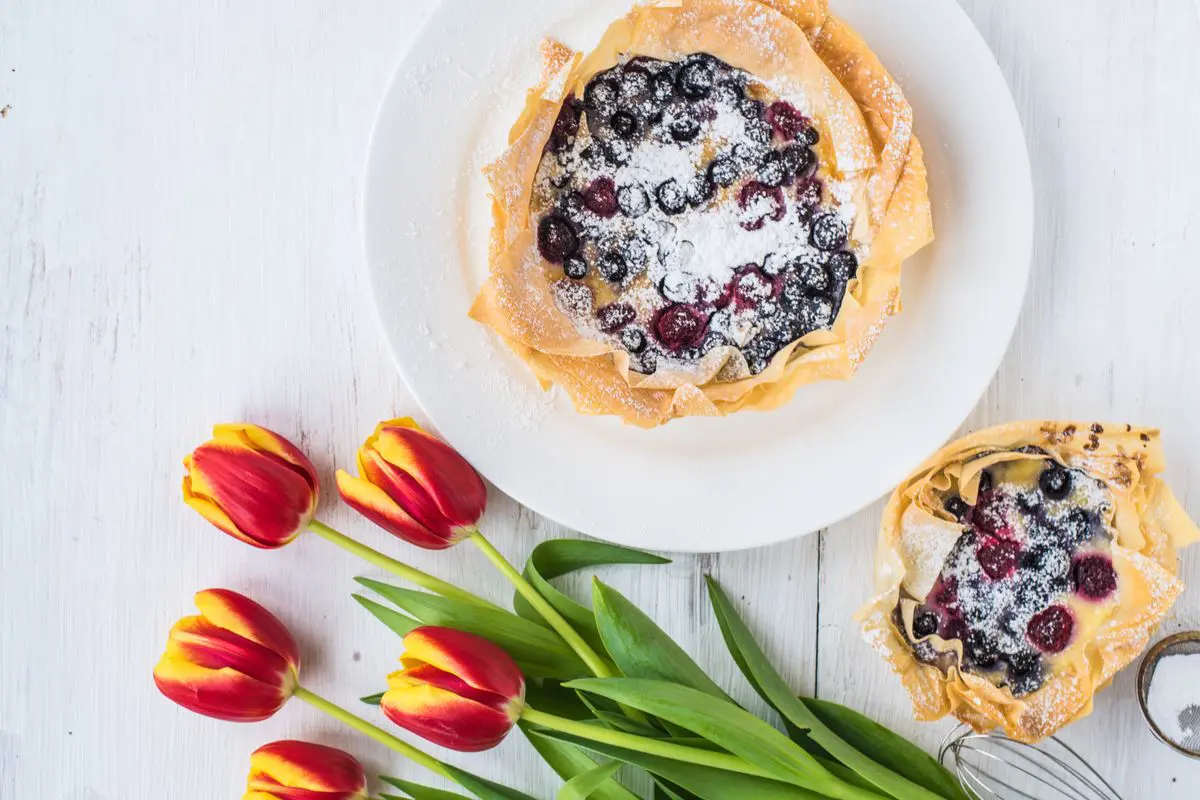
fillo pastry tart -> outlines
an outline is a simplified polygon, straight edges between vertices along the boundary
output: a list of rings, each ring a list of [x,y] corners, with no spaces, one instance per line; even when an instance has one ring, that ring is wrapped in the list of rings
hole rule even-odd
[[[678,0],[641,5],[610,27],[595,50],[585,56],[551,40],[543,43],[544,72],[509,135],[509,148],[486,171],[494,201],[488,279],[471,309],[472,317],[495,330],[530,367],[544,386],[563,386],[580,412],[619,416],[629,423],[650,428],[680,416],[721,416],[743,409],[770,409],[787,401],[802,384],[851,377],[890,315],[899,310],[901,262],[933,239],[922,147],[912,133],[912,110],[892,77],[859,36],[829,11],[826,0]]]
[[[990,428],[957,441],[938,452],[898,487],[885,508],[876,562],[877,594],[859,614],[867,637],[885,656],[911,695],[916,717],[929,721],[951,713],[981,732],[999,727],[1013,739],[1034,743],[1090,712],[1094,695],[1139,654],[1184,587],[1177,578],[1177,549],[1200,539],[1200,532],[1159,476],[1165,465],[1158,431],[1125,425],[1073,422],[1027,422]]]

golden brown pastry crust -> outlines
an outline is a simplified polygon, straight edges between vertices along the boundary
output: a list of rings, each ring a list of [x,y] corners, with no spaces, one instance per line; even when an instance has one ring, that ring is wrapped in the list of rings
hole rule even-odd
[[[1177,577],[1177,549],[1200,540],[1200,532],[1159,476],[1165,464],[1158,431],[1125,425],[1071,422],[1024,422],[990,428],[954,442],[931,457],[896,489],[885,509],[876,560],[877,595],[858,613],[867,639],[883,653],[911,695],[916,718],[929,721],[951,713],[981,732],[998,727],[1014,739],[1031,742],[1046,738],[1067,723],[1090,713],[1093,696],[1141,652],[1183,588]],[[1013,451],[1029,444],[1064,463],[1087,472],[1105,484],[1114,502],[1112,559],[1118,576],[1118,601],[1110,617],[1054,660],[1054,673],[1040,689],[1019,699],[980,676],[963,672],[953,665],[946,670],[917,660],[892,618],[902,592],[922,598],[932,581],[921,566],[932,552],[945,554],[964,529],[946,520],[937,495],[955,484],[966,501],[974,503],[981,470],[1002,461],[1045,456]],[[936,639],[938,646],[962,647]]]
[[[544,72],[509,135],[510,148],[485,171],[493,194],[493,227],[489,250],[490,276],[471,309],[471,317],[493,328],[531,368],[545,387],[561,384],[582,413],[616,415],[633,424],[648,428],[682,416],[719,416],[743,409],[771,409],[788,401],[800,385],[826,379],[849,379],[870,349],[888,316],[900,310],[900,263],[932,240],[932,222],[921,146],[912,133],[912,111],[893,79],[859,36],[829,12],[827,0],[676,0],[640,6],[611,26],[596,49],[585,57],[555,42],[543,43]],[[815,331],[782,349],[763,372],[751,377],[723,382],[716,379],[723,360],[705,361],[700,376],[662,370],[649,376],[630,371],[627,353],[580,335],[568,317],[557,309],[531,227],[530,198],[543,149],[566,96],[581,93],[592,76],[615,65],[623,55],[644,55],[673,61],[694,52],[706,52],[756,76],[795,83],[814,104],[808,111],[824,133],[819,148],[823,168],[855,186],[861,209],[852,237],[870,245],[831,330]]]

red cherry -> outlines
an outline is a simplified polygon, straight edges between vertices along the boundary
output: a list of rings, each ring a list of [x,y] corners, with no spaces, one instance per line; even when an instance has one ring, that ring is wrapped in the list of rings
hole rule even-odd
[[[673,351],[697,345],[701,339],[707,327],[707,316],[694,307],[676,303],[660,310],[653,321],[653,330],[659,341]]]
[[[947,578],[939,578],[930,592],[928,602],[951,614],[957,613],[958,609],[957,581],[952,577]]]
[[[583,191],[583,200],[586,208],[599,216],[607,218],[616,214],[619,208],[616,186],[612,178],[605,176],[594,179]]]
[[[1111,560],[1103,554],[1095,553],[1081,556],[1073,564],[1071,576],[1075,591],[1084,598],[1094,601],[1102,601],[1113,594],[1117,587],[1117,576]]]
[[[977,557],[984,573],[994,580],[1000,580],[1011,576],[1015,571],[1020,559],[1021,547],[1017,542],[1006,539],[990,539],[983,542],[977,552]]]
[[[766,120],[784,139],[789,140],[795,139],[798,133],[811,126],[811,122],[791,104],[785,101],[776,101],[769,106],[766,112]]]
[[[1069,645],[1073,634],[1074,622],[1072,613],[1067,607],[1060,605],[1052,605],[1032,617],[1026,629],[1027,638],[1039,650],[1046,653],[1059,653]]]
[[[739,205],[743,212],[740,222],[741,227],[748,231],[759,231],[768,219],[775,221],[782,220],[787,210],[782,187],[769,187],[759,182],[752,182],[744,186],[739,195]]]

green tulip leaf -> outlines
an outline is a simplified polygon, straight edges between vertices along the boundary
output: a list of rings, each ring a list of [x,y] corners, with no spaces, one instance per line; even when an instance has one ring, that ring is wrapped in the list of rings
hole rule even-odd
[[[585,720],[595,718],[592,710],[580,695],[575,691],[562,687],[561,683],[548,679],[537,681],[526,681],[526,701],[528,705],[547,713],[573,720]]]
[[[531,735],[530,726],[519,722],[519,726],[529,742],[558,775],[569,783],[579,777],[594,771],[599,765],[576,745]],[[616,781],[610,774],[590,788],[590,795],[598,800],[639,800],[637,796]]]
[[[691,800],[696,797],[680,787],[669,782],[658,776],[653,776],[655,781],[653,796],[654,800]]]
[[[629,678],[583,679],[567,683],[566,687],[601,696],[660,718],[687,729],[780,779],[818,791],[843,784],[813,757],[769,724],[731,702],[690,687],[664,681]]]
[[[393,586],[365,578],[355,578],[358,582],[379,594],[424,624],[449,627],[481,636],[495,643],[511,655],[527,676],[565,678],[587,674],[587,669],[574,652],[551,630],[510,613],[440,596]]]
[[[387,776],[379,776],[380,780],[404,792],[409,800],[471,800],[467,796],[444,790],[436,789],[401,779]],[[390,795],[383,794],[379,795],[386,800],[401,800]]]
[[[480,800],[536,800],[524,793],[472,774],[448,764],[443,763],[443,767],[447,770],[451,778],[461,786],[475,795]]]
[[[626,715],[614,703],[612,708],[603,708],[600,702],[601,698],[590,698],[582,693],[577,693],[580,700],[590,711],[593,718],[610,728],[632,734],[649,738],[659,738],[667,735],[651,725],[634,719]],[[533,705],[539,710],[546,710],[534,703]]]
[[[659,784],[659,788],[669,792],[668,786],[673,785],[702,800],[728,800],[732,798],[752,798],[756,800],[820,800],[826,796],[794,785],[759,777],[681,762],[613,745],[599,743],[551,730],[540,730],[534,735],[574,744],[589,751],[639,767],[664,780],[668,785]],[[668,793],[667,797],[682,797],[678,794]]]
[[[380,692],[375,694],[370,695],[359,698],[362,703],[375,706],[380,705],[384,694],[384,692]]]
[[[728,597],[712,577],[706,577],[711,602],[731,656],[754,689],[787,720],[793,740],[810,741],[868,783],[898,800],[966,800],[957,780],[930,756],[904,739],[861,715],[832,703],[821,703],[826,713],[818,714],[813,706],[796,698],[790,687],[769,661]],[[830,724],[825,717],[834,719],[836,724]],[[841,715],[837,708],[850,713]]]
[[[524,569],[524,576],[537,590],[580,634],[593,648],[604,649],[592,610],[555,588],[550,580],[580,570],[599,566],[618,565],[658,565],[670,563],[668,559],[638,550],[594,541],[570,539],[557,539],[544,542],[535,547]],[[520,616],[543,625],[542,616],[518,593],[514,593],[513,608]]]
[[[560,790],[557,795],[557,800],[586,800],[591,797],[601,797],[600,789],[610,781],[623,764],[614,761],[606,764],[596,765],[591,769],[576,776],[568,781]],[[628,797],[636,800],[636,796],[628,792]]]
[[[594,579],[593,604],[600,634],[604,646],[623,675],[629,678],[651,679],[683,685],[722,699],[727,699],[727,695],[707,675],[671,638],[637,607],[613,588]]]
[[[401,637],[405,636],[414,629],[421,626],[421,622],[360,595],[355,594],[351,596],[363,607]]]

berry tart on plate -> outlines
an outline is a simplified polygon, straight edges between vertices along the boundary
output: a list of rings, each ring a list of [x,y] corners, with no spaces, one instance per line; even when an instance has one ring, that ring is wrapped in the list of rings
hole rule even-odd
[[[826,0],[679,0],[642,5],[611,26],[596,49],[586,57],[555,42],[543,43],[545,70],[510,135],[510,148],[486,171],[494,199],[489,278],[471,310],[473,317],[497,331],[546,386],[561,385],[583,413],[613,415],[647,428],[684,416],[714,416],[781,405],[805,382],[850,377],[899,303],[900,263],[933,239],[921,146],[912,133],[912,112],[897,85],[863,41],[828,10]]]
[[[935,719],[950,713],[981,731],[999,727],[1014,739],[1035,742],[1091,711],[1092,697],[1141,651],[1182,590],[1177,573],[1177,549],[1200,539],[1200,532],[1159,477],[1164,465],[1158,431],[1125,425],[1037,422],[994,427],[957,441],[935,455],[896,490],[884,512],[876,571],[879,593],[860,614],[868,640],[883,652],[911,694],[918,719]]]

